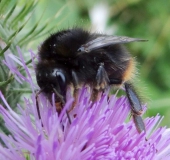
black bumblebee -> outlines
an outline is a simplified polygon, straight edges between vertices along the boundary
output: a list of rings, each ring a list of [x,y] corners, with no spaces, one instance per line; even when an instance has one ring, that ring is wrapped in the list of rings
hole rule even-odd
[[[104,91],[110,86],[117,86],[119,87],[124,86],[131,108],[132,115],[138,132],[145,131],[145,126],[143,121],[140,115],[142,114],[142,108],[141,103],[130,81],[135,73],[135,60],[131,56],[121,44],[126,43],[137,41],[145,41],[140,39],[134,38],[114,36],[104,35],[105,34],[89,33],[89,32],[79,28],[74,28],[72,29],[64,30],[51,35],[49,38],[44,41],[39,49],[39,61],[36,67],[36,74],[37,82],[42,92],[46,94],[49,99],[54,92],[56,96],[56,102],[63,104],[65,103],[66,91],[69,85],[73,86],[74,89],[73,94],[75,98],[75,104],[76,102],[77,94],[79,89],[84,85],[89,85],[92,89],[92,94],[91,99],[93,102],[97,100],[100,93]]]

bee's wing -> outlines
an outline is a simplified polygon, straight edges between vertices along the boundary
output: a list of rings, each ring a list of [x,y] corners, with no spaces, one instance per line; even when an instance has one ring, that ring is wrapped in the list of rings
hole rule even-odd
[[[96,49],[107,46],[115,44],[120,44],[133,42],[138,41],[148,41],[146,40],[136,38],[132,38],[123,36],[102,36],[100,37],[99,37],[86,43],[87,44],[83,44],[78,50],[78,52],[89,52]]]

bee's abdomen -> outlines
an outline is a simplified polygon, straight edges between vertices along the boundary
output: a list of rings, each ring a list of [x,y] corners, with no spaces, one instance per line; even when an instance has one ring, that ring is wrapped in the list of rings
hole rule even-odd
[[[124,72],[122,77],[123,81],[127,81],[133,78],[135,74],[135,61],[132,57],[128,62],[127,66]]]

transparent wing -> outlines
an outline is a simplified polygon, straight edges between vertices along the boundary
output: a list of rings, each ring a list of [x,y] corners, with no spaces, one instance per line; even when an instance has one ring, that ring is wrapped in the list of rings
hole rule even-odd
[[[88,43],[82,45],[78,50],[78,52],[89,52],[96,49],[107,46],[115,44],[120,44],[133,42],[138,41],[148,41],[146,40],[137,38],[133,38],[122,36],[103,36],[99,37],[93,40],[88,42]]]

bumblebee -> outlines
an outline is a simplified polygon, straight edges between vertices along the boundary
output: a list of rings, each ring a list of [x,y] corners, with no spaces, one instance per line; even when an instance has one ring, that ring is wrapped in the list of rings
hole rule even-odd
[[[53,34],[43,42],[39,49],[38,56],[39,54],[39,60],[36,66],[36,76],[37,82],[43,93],[44,93],[49,99],[54,92],[56,96],[56,103],[58,102],[64,104],[66,100],[66,90],[69,85],[73,86],[74,89],[73,94],[75,98],[75,102],[78,95],[78,90],[84,85],[89,85],[92,90],[91,100],[94,102],[97,100],[100,93],[105,91],[109,86],[124,87],[129,103],[131,107],[131,111],[133,118],[134,122],[139,133],[145,130],[145,126],[141,116],[143,110],[142,108],[140,99],[135,91],[131,80],[135,73],[135,61],[133,57],[129,54],[122,44],[127,43],[138,41],[145,41],[141,39],[121,36],[113,36],[102,34],[95,33],[91,33],[80,28],[72,28],[74,29],[63,30]]]

